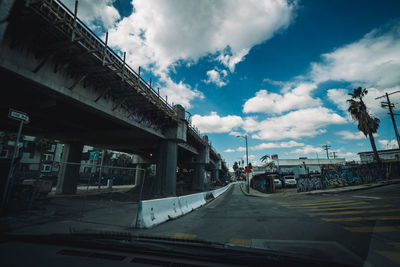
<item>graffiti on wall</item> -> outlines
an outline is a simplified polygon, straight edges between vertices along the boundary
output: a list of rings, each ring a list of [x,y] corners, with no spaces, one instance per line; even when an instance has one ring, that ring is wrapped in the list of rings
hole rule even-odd
[[[303,192],[321,189],[341,187],[369,183],[382,180],[383,178],[392,179],[399,178],[400,163],[385,163],[381,165],[375,164],[367,164],[352,166],[331,166],[322,170],[321,176],[300,178],[297,183],[297,188],[298,192]]]

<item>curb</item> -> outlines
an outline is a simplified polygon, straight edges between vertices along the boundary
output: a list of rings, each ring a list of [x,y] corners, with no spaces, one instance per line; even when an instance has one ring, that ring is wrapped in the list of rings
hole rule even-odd
[[[246,192],[245,193],[245,189],[244,191],[241,184],[240,187],[240,188],[242,192],[245,196],[252,197],[257,197],[262,198],[265,196],[261,196],[250,194]]]
[[[370,186],[363,187],[359,188],[350,188],[346,190],[329,191],[313,192],[304,192],[304,194],[308,195],[312,195],[329,194],[333,194],[350,192],[364,190],[385,186],[387,185],[398,184],[400,183],[400,180],[393,180],[385,183],[379,184],[373,184]]]

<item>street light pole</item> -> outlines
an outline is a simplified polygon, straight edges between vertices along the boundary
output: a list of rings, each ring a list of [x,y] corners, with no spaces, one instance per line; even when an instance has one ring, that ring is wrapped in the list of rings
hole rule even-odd
[[[235,137],[241,137],[245,139],[246,145],[246,164],[245,171],[247,167],[248,168],[249,165],[248,160],[248,147],[247,134],[245,135],[240,135]],[[246,174],[246,179],[247,189],[247,193],[251,193],[249,192],[250,186],[249,175],[247,171]]]

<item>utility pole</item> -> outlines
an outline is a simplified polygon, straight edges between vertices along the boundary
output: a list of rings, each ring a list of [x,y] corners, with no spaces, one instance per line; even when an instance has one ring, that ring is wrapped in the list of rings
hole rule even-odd
[[[338,152],[332,151],[333,155],[333,158],[336,159],[336,153]]]
[[[324,150],[326,150],[327,159],[329,159],[329,148],[332,146],[328,145],[323,145],[322,148],[323,146]]]
[[[388,114],[390,114],[395,132],[397,144],[398,144],[398,148],[400,149],[400,139],[396,124],[394,117],[394,115],[400,115],[400,114],[395,114],[393,113],[393,109],[395,106],[395,104],[391,103],[389,97],[389,95],[396,94],[394,93],[399,93],[400,91],[396,91],[389,94],[387,93],[385,93],[385,95],[375,98],[375,100],[385,97],[386,97],[387,102],[381,102],[381,107],[390,109]]]

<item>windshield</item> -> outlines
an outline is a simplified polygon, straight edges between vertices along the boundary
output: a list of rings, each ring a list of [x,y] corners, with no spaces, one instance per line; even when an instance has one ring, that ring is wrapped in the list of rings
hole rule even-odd
[[[400,152],[399,122],[400,94],[400,1],[307,1],[297,0],[227,1],[126,1],[62,0],[24,1],[16,0],[0,2],[0,71],[3,93],[0,99],[0,183],[2,233],[36,235],[80,233],[111,231],[175,240],[212,242],[250,248],[292,253],[297,256],[321,257],[328,261],[369,266],[392,266],[400,264],[400,200],[399,196]]]

